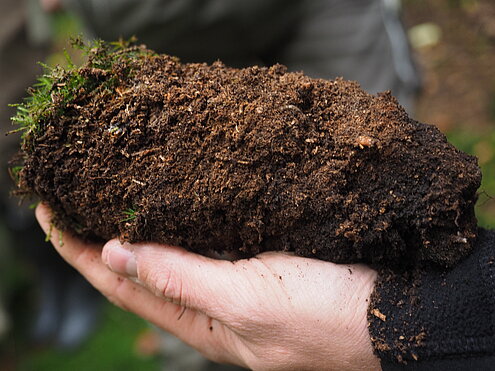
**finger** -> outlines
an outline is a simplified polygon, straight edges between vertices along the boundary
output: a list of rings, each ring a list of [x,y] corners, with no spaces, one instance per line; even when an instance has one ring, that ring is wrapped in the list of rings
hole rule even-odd
[[[130,310],[135,309],[125,304],[126,300],[120,301],[121,296],[125,300],[125,295],[131,291],[138,295],[142,295],[141,299],[155,297],[139,285],[127,280],[111,271],[108,270],[101,260],[101,245],[85,243],[66,232],[62,234],[62,238],[60,238],[59,233],[51,224],[51,210],[44,205],[39,205],[36,210],[36,216],[42,228],[50,237],[51,242],[55,248],[64,259],[88,279],[95,287],[116,304]]]
[[[95,244],[86,244],[69,233],[63,233],[61,239],[57,230],[51,226],[52,215],[50,209],[44,205],[39,205],[36,210],[36,216],[42,228],[51,238],[51,242],[63,258],[83,275],[89,282],[112,302],[122,308],[132,312],[180,338],[210,358],[220,362],[237,362],[237,358],[233,358],[229,352],[224,351],[230,335],[225,328],[216,321],[201,313],[191,310],[184,310],[185,308],[156,296],[144,287],[131,281],[108,269],[101,259],[101,245]]]
[[[251,268],[246,270],[245,261],[233,262],[208,258],[185,250],[181,248],[153,243],[137,244],[122,244],[115,239],[110,241],[104,246],[102,255],[105,263],[113,270],[131,277],[135,277],[154,293],[175,303],[198,311],[229,324],[239,319],[238,313],[245,311],[246,305],[254,297],[248,277],[252,272]]]
[[[99,260],[101,245],[84,243],[78,239],[74,238],[70,233],[62,233],[55,228],[52,223],[52,213],[48,206],[41,204],[37,206],[35,211],[36,217],[41,227],[50,240],[53,245],[63,258],[72,265],[76,264],[78,259],[83,258],[85,261],[92,262]]]
[[[151,293],[140,285],[125,279],[121,276],[109,270],[101,261],[101,245],[93,244],[86,244],[68,233],[64,233],[61,242],[58,236],[58,231],[51,226],[51,212],[45,205],[40,205],[36,210],[36,215],[44,231],[50,235],[51,242],[56,249],[64,259],[81,273],[100,291],[113,302],[125,309],[133,311],[145,316],[146,318],[151,317],[146,311],[154,312],[153,307],[155,305],[162,308],[164,302]],[[168,307],[174,308],[167,314],[176,317],[183,309],[176,305],[163,307],[166,311]],[[147,302],[146,306],[136,304]],[[132,296],[133,300],[129,300]]]

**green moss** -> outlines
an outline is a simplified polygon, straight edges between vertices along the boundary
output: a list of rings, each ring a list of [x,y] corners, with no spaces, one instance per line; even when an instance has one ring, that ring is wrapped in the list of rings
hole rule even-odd
[[[136,219],[137,215],[137,211],[134,209],[132,208],[130,208],[122,212],[125,216],[125,218],[121,220],[122,222],[131,221],[135,219]]]
[[[19,181],[19,174],[23,168],[23,166],[14,166],[10,168],[9,167],[9,172],[10,176],[15,182],[17,185]]]
[[[132,40],[109,43],[97,40],[85,45],[79,38],[72,41],[72,47],[81,49],[86,58],[86,62],[80,67],[75,65],[66,52],[67,67],[57,66],[53,68],[43,64],[43,73],[32,87],[28,89],[28,96],[22,103],[13,105],[18,109],[12,120],[19,127],[13,132],[22,131],[23,149],[29,152],[33,145],[33,137],[43,132],[46,123],[60,116],[73,105],[79,101],[104,91],[112,93],[121,80],[127,79],[132,72],[133,61],[150,54],[143,46],[131,46]]]

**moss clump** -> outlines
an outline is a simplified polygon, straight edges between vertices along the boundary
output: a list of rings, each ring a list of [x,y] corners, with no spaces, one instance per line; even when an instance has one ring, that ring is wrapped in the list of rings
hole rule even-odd
[[[129,78],[137,61],[154,53],[141,46],[129,47],[133,40],[110,43],[97,40],[90,44],[85,44],[79,39],[73,39],[72,46],[81,50],[86,57],[87,61],[83,67],[76,66],[66,52],[67,67],[56,66],[52,68],[40,62],[44,70],[38,80],[28,91],[28,96],[21,104],[13,104],[17,109],[16,115],[11,119],[19,127],[12,132],[22,131],[23,147],[32,146],[32,138],[43,133],[46,123],[51,120],[55,120],[76,104],[82,104],[93,96],[97,95],[104,91],[109,94],[113,94],[121,81]]]

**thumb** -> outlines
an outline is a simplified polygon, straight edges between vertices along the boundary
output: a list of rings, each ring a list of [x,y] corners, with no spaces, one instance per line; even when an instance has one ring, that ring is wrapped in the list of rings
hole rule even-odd
[[[196,310],[218,320],[227,319],[232,312],[232,303],[239,300],[238,293],[242,291],[242,276],[238,275],[239,265],[229,261],[212,259],[190,252],[178,247],[150,243],[130,244],[126,243],[122,244],[116,239],[106,242],[102,252],[102,259],[109,268],[117,273],[136,279],[156,295],[181,306]]]

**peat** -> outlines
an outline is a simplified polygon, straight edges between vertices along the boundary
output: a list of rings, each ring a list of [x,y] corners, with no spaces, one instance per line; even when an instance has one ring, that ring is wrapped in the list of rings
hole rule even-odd
[[[39,117],[36,130],[27,132],[23,145],[24,163],[19,175],[20,193],[34,193],[52,207],[56,226],[90,240],[105,240],[118,236],[127,241],[154,241],[182,246],[197,252],[234,252],[249,256],[268,250],[280,250],[336,262],[363,262],[393,266],[429,261],[450,267],[468,253],[476,236],[476,220],[473,212],[481,176],[476,159],[455,149],[435,127],[412,120],[389,93],[368,95],[355,83],[340,79],[329,81],[309,78],[300,73],[287,73],[283,66],[231,69],[218,62],[212,64],[181,64],[177,58],[152,53],[141,47],[114,51],[100,47],[92,49],[87,64],[57,73],[50,90],[51,104]],[[63,91],[75,75],[85,80],[69,99]]]

